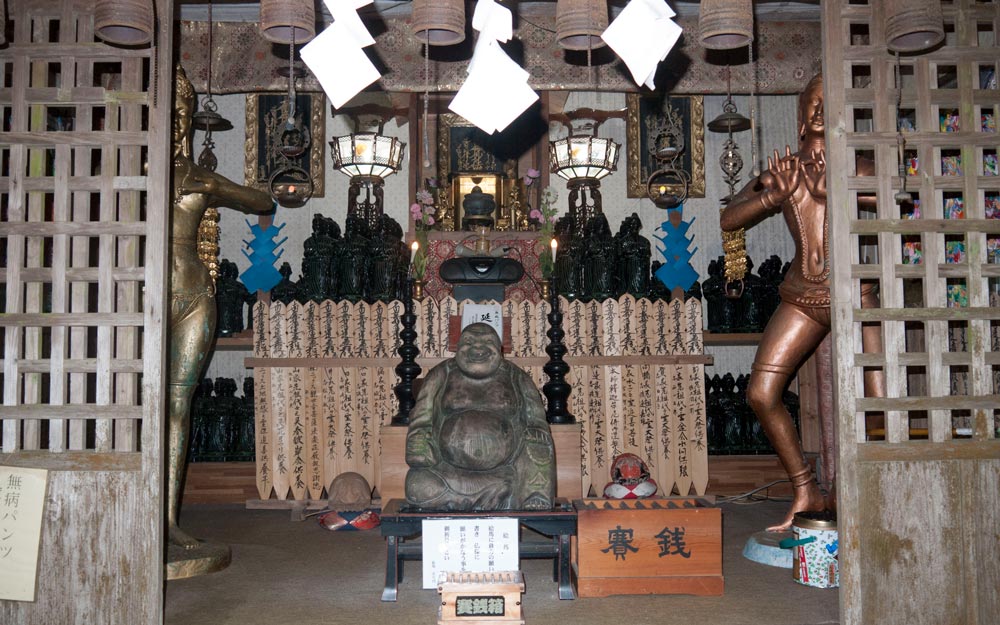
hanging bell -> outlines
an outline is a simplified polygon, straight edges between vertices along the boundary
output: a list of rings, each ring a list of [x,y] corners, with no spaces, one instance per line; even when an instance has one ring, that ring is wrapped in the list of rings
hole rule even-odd
[[[601,35],[608,26],[608,6],[606,0],[558,0],[556,7],[556,39],[560,47],[569,50],[591,50],[600,48],[606,45]]]
[[[316,23],[314,2],[310,0],[260,0],[260,23],[261,35],[271,42],[288,45],[294,42],[298,44],[306,43],[315,37],[315,29]]]
[[[217,112],[217,106],[211,96],[207,96],[201,103],[201,110],[193,114],[192,119],[193,127],[208,132],[216,132],[230,130],[233,128],[232,123]]]
[[[465,14],[465,0],[412,0],[411,29],[419,42],[435,46],[455,45],[465,40],[466,23]]]
[[[154,9],[152,0],[96,0],[94,7],[94,30],[96,35],[108,43],[131,46],[147,44],[152,40],[152,34],[154,26]]]
[[[751,123],[749,119],[738,112],[732,100],[727,98],[723,108],[723,112],[714,119],[708,123],[707,127],[711,132],[730,133],[744,131],[750,129]]]
[[[699,22],[700,40],[703,47],[713,49],[729,50],[747,46],[753,40],[753,9],[751,0],[700,0]]]
[[[885,5],[885,33],[886,45],[890,51],[907,53],[918,52],[939,44],[944,38],[944,27],[940,0],[886,0]]]

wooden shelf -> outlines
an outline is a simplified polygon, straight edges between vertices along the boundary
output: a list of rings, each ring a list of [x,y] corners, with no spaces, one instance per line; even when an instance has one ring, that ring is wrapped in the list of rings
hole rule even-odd
[[[703,341],[705,346],[748,346],[757,345],[762,337],[762,333],[716,333],[705,331],[703,334]]]
[[[704,331],[703,340],[705,346],[749,346],[758,345],[763,333],[715,333]],[[252,337],[248,331],[231,337],[221,337],[216,339],[215,349],[221,351],[252,351],[253,346]]]
[[[253,347],[253,340],[252,335],[248,331],[229,337],[220,337],[216,339],[215,345],[215,349],[221,351],[252,351]]]

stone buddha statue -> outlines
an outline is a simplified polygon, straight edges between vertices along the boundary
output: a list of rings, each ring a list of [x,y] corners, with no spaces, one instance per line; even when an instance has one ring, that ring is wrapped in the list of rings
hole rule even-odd
[[[500,338],[492,327],[482,322],[466,326],[460,337],[455,357],[442,362],[429,372],[412,411],[406,445],[406,459],[409,469],[405,482],[405,494],[408,504],[427,510],[467,511],[524,510],[546,510],[552,508],[555,489],[554,446],[539,392],[528,374],[502,357]]]

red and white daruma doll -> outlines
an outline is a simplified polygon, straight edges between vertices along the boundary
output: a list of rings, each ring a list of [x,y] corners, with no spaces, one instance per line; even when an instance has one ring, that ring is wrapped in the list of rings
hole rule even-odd
[[[604,489],[604,497],[611,499],[633,499],[650,497],[656,493],[657,485],[652,479],[647,466],[643,460],[634,454],[626,453],[617,456],[614,460],[611,467],[611,480]]]

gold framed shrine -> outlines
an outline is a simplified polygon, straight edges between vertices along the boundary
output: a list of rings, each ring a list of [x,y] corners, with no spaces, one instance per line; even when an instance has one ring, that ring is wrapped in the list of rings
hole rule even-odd
[[[528,219],[529,207],[524,185],[518,172],[518,160],[505,133],[488,135],[461,116],[453,113],[445,113],[437,116],[437,171],[440,188],[437,200],[438,208],[436,218],[440,231],[460,231],[463,217],[462,199],[477,184],[484,193],[493,194],[496,202],[494,231],[526,231],[535,229]]]
[[[666,110],[679,116],[684,138],[685,148],[679,159],[681,168],[691,176],[687,196],[693,198],[705,198],[704,98],[700,96],[671,96],[661,97],[628,93],[627,98],[626,127],[627,198],[647,198],[646,187],[649,176],[662,166],[652,155],[648,147],[655,138],[656,129],[662,121]],[[680,190],[673,185],[666,185],[669,192],[676,193]]]
[[[276,137],[280,137],[279,129],[287,118],[288,100],[286,94],[264,93],[246,95],[245,136],[246,140],[244,175],[244,185],[261,191],[269,192],[269,178],[272,173],[290,165],[299,167],[308,172],[313,189],[312,197],[319,198],[324,196],[325,186],[324,157],[327,144],[325,135],[326,99],[324,93],[297,93],[296,98],[296,110],[308,112],[308,117],[302,121],[309,133],[309,147],[301,156],[289,158],[278,153]]]

